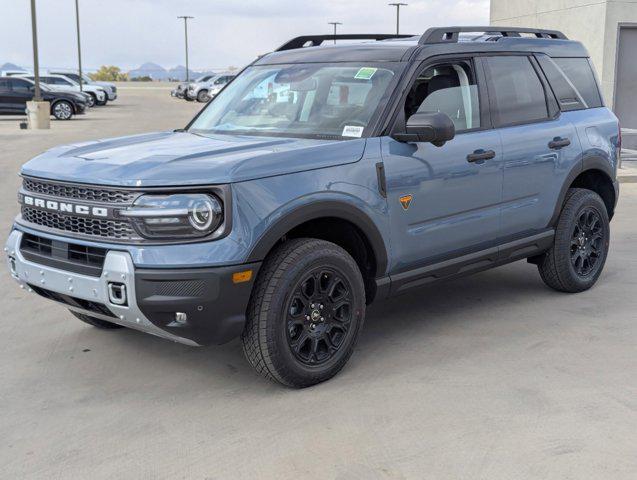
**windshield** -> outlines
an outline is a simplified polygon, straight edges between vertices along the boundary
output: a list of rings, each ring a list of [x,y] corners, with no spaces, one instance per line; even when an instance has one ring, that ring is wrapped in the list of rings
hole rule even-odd
[[[222,91],[193,122],[189,131],[202,132],[284,136],[357,138],[361,137],[385,95],[396,73],[392,67],[372,65],[332,64],[299,64],[293,65],[250,66]]]

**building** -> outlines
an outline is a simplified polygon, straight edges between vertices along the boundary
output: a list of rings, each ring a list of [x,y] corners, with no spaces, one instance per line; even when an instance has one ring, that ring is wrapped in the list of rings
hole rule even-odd
[[[616,112],[625,131],[625,144],[630,143],[630,148],[637,148],[637,0],[491,0],[490,19],[492,25],[533,27],[560,30],[571,39],[581,41],[589,51],[600,81],[606,104]]]

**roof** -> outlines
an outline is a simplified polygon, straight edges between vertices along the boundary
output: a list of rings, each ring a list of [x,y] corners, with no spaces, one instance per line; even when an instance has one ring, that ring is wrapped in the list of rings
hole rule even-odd
[[[353,62],[398,62],[444,54],[457,53],[516,52],[544,53],[553,57],[588,57],[588,53],[580,42],[569,40],[559,31],[489,26],[487,27],[449,27],[428,29],[422,36],[370,34],[340,35],[321,35],[297,37],[288,42],[274,52],[263,56],[256,61],[257,65],[290,63]],[[374,40],[355,44],[330,44],[323,46],[322,43],[333,40],[352,40],[365,38]]]

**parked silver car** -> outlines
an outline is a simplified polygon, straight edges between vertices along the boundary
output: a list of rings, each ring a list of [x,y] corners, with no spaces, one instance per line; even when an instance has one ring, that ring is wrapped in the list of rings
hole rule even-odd
[[[228,73],[225,73],[214,76],[207,81],[191,83],[188,87],[185,94],[188,100],[196,100],[199,102],[203,103],[207,102],[216,96],[222,88],[231,81],[237,75]]]
[[[188,89],[189,85],[196,83],[204,82],[208,81],[216,76],[215,74],[209,74],[199,77],[191,82],[182,82],[177,85],[171,92],[171,97],[182,98],[186,98],[186,92]]]
[[[113,101],[117,99],[117,88],[114,84],[110,82],[94,81],[86,74],[82,74],[82,85],[93,85],[101,87],[106,93],[108,101]],[[56,75],[63,75],[69,78],[78,84],[80,80],[80,75],[75,71],[71,70],[59,69],[57,70],[51,70],[49,73]]]

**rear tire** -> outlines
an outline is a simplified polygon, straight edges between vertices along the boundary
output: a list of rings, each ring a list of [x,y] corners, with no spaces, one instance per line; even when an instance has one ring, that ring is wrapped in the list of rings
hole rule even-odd
[[[569,189],[557,226],[553,246],[543,257],[538,265],[540,276],[546,285],[558,291],[570,293],[577,293],[591,288],[596,282],[601,274],[606,260],[609,247],[610,232],[609,219],[605,204],[598,194],[589,189]]]
[[[264,263],[254,286],[247,314],[247,321],[242,337],[243,350],[248,360],[257,372],[269,379],[291,387],[303,388],[328,380],[339,372],[347,362],[354,349],[365,316],[365,292],[363,279],[355,260],[342,248],[327,241],[311,239],[293,239],[282,244],[269,254]]]
[[[82,321],[90,325],[100,329],[108,330],[124,328],[123,326],[83,314],[70,310],[73,315]]]
[[[205,103],[209,101],[210,99],[209,95],[207,90],[202,90],[198,92],[197,97],[197,101],[200,103]]]

